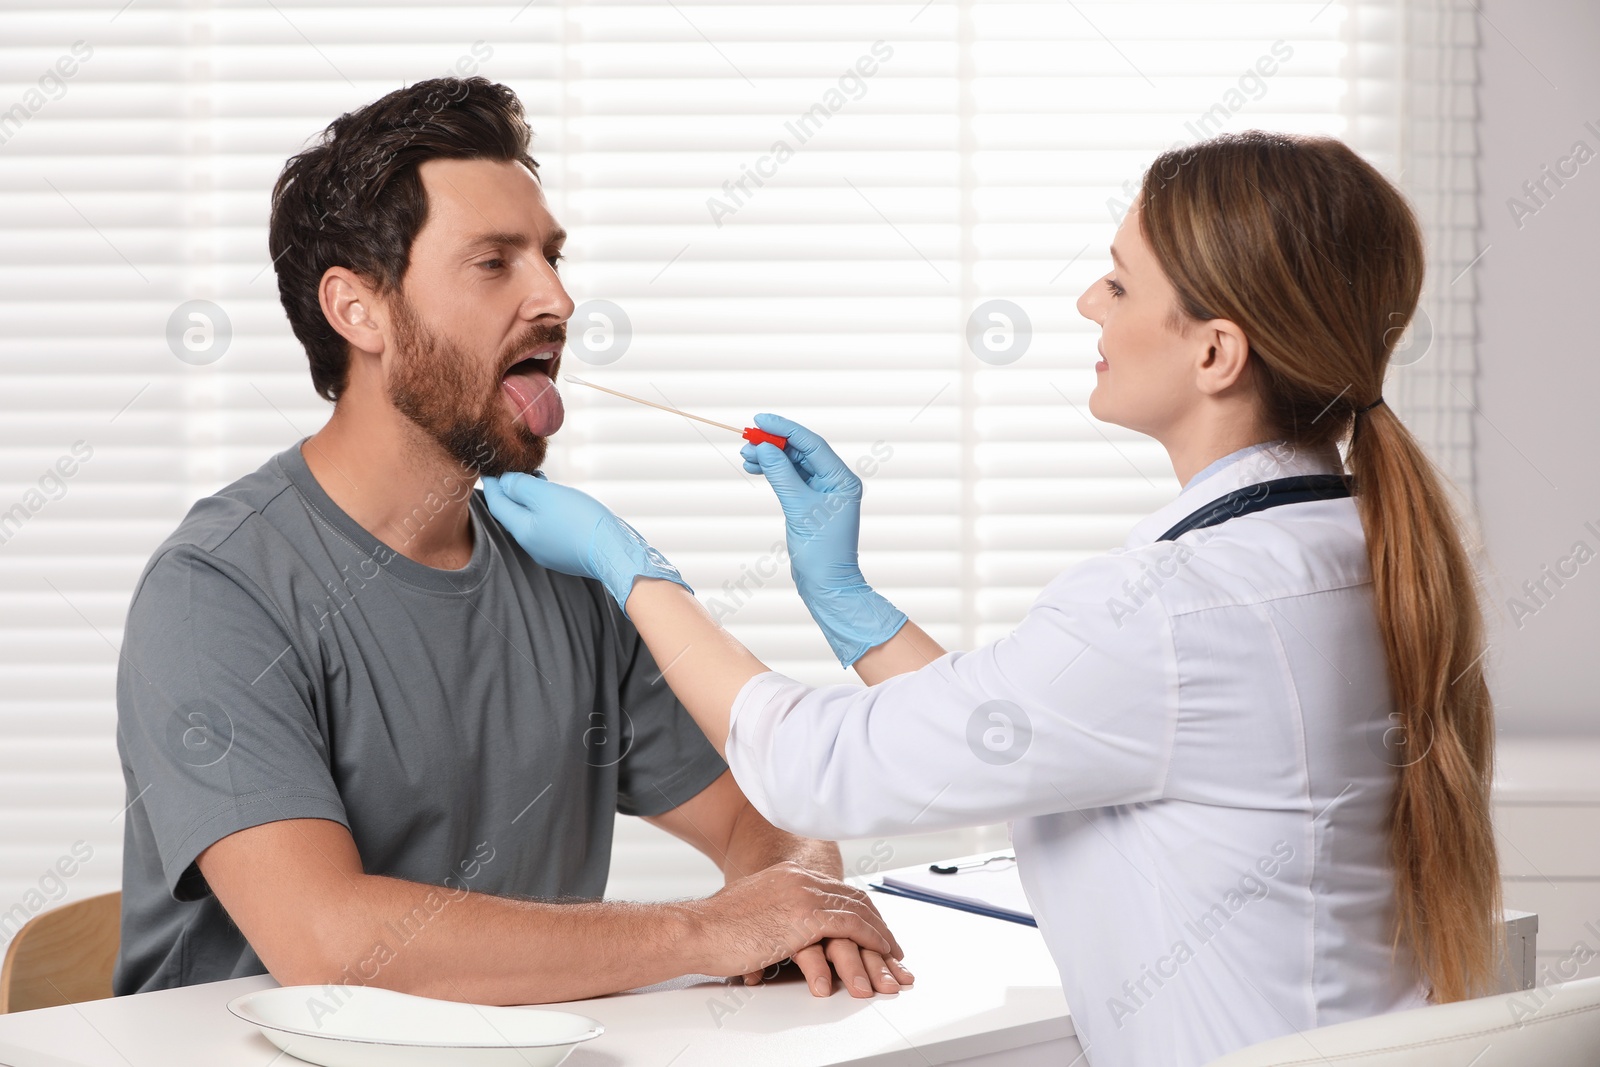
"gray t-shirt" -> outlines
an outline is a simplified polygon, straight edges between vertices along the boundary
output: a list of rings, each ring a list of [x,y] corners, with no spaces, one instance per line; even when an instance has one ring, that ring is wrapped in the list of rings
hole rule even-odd
[[[614,812],[653,816],[685,803],[716,779],[726,767],[672,694],[635,630],[599,583],[546,570],[531,559],[491,516],[479,491],[471,490],[472,557],[459,571],[430,568],[397,553],[358,525],[317,485],[297,445],[195,506],[148,563],[132,599],[118,672],[118,742],[127,789],[121,944],[113,988],[121,994],[264,973],[265,968],[205,883],[194,861],[207,846],[236,831],[275,820],[315,817],[349,827],[366,871],[439,886],[439,907],[465,890],[542,899],[601,897],[608,875]],[[434,913],[432,906],[385,927],[386,949],[396,951]],[[427,521],[458,484],[419,502],[410,528]]]

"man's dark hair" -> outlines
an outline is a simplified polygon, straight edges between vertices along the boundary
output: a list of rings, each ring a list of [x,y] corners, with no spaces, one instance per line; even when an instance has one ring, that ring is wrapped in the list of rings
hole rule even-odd
[[[317,299],[321,278],[330,266],[346,266],[383,294],[398,293],[415,236],[427,218],[428,203],[417,169],[425,161],[441,158],[522,162],[537,178],[537,165],[529,153],[530,132],[521,102],[510,89],[481,77],[429,79],[393,92],[332,122],[313,145],[288,160],[273,189],[268,246],[277,274],[280,299],[295,334],[307,351],[314,388],[324,398],[335,402],[347,384],[348,342],[327,322]]]

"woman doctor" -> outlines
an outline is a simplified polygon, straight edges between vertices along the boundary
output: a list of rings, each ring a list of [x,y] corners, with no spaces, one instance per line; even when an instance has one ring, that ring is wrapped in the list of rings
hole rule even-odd
[[[1255,132],[1218,138],[1157,157],[1112,244],[1114,270],[1079,297],[1078,310],[1101,327],[1092,413],[1160,440],[1183,487],[1178,498],[1137,524],[1123,547],[1069,569],[1047,586],[1013,633],[973,652],[947,652],[866,584],[856,562],[861,482],[818,435],[782,418],[758,416],[758,426],[789,438],[789,447],[746,446],[746,469],[765,474],[781,502],[797,588],[836,653],[866,684],[812,688],[771,671],[711,619],[669,564],[620,519],[580,492],[520,473],[484,481],[491,510],[539,563],[602,580],[635,624],[678,696],[726,758],[753,805],[778,827],[821,838],[857,838],[1010,821],[1021,880],[1060,973],[1079,1037],[1093,1065],[1197,1064],[1271,1036],[1490,991],[1499,919],[1498,872],[1488,808],[1493,732],[1475,580],[1439,476],[1380,393],[1391,351],[1416,308],[1425,264],[1417,223],[1400,193],[1338,140]]]

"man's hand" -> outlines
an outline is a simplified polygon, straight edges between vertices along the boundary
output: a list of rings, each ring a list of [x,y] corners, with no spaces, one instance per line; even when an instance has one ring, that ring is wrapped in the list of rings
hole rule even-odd
[[[895,956],[885,956],[843,938],[831,938],[801,950],[791,958],[803,974],[814,996],[829,996],[833,990],[830,969],[837,972],[844,987],[853,997],[866,998],[878,993],[893,994],[914,983],[914,977]],[[763,974],[759,972],[744,977],[747,985],[759,984]]]
[[[703,923],[694,951],[700,972],[725,977],[743,975],[749,984],[753,975],[788,957],[801,967],[814,994],[823,997],[831,992],[830,962],[855,996],[871,996],[871,981],[877,978],[882,992],[894,992],[912,977],[899,967],[906,980],[895,979],[889,960],[896,968],[904,953],[865,892],[844,882],[810,871],[788,860],[729,883],[715,895],[689,905]],[[862,990],[855,978],[868,978],[869,988]],[[886,973],[896,989],[883,988]]]
[[[646,817],[649,822],[687,842],[718,863],[726,872],[727,884],[718,896],[702,902],[713,913],[732,915],[734,921],[744,920],[775,907],[772,897],[763,896],[774,882],[793,883],[797,872],[811,877],[810,890],[841,895],[881,926],[882,920],[866,895],[839,880],[843,868],[836,844],[809,840],[777,830],[752,807],[728,771],[676,809]],[[798,951],[778,953],[778,958],[791,957],[815,996],[830,996],[834,971],[852,996],[866,998],[878,993],[896,993],[915,980],[898,958],[898,950],[888,955],[844,937],[812,937]],[[752,968],[742,974],[747,986],[761,983],[764,969]],[[764,977],[774,977],[777,968],[768,966]],[[767,882],[752,881],[765,876]]]

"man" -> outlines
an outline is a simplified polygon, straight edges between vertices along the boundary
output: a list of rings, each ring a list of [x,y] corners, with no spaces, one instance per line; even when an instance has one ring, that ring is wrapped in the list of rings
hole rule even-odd
[[[670,691],[635,631],[599,583],[542,569],[495,522],[472,485],[477,475],[538,470],[564,414],[554,383],[571,303],[555,270],[565,236],[544,204],[521,105],[509,90],[477,78],[424,81],[335,120],[316,145],[289,161],[274,190],[269,242],[284,308],[308,355],[315,389],[336,406],[327,426],[195,507],[147,565],[130,608],[118,681],[119,745],[129,795],[118,994],[266,972],[285,984],[370,983],[424,995],[486,1003],[535,1003],[591,997],[695,972],[758,981],[763,968],[791,956],[817,995],[829,995],[834,971],[854,996],[893,992],[911,981],[890,933],[864,894],[843,883],[837,846],[778,832],[755,811]],[[602,901],[615,811],[640,815],[705,852],[724,870],[726,887],[707,899],[652,905]]]

